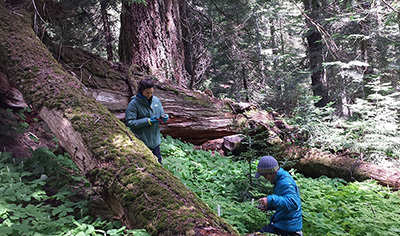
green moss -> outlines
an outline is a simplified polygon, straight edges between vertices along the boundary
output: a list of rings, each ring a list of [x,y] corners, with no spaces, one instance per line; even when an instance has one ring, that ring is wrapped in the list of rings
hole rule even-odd
[[[127,185],[131,183],[133,184],[137,184],[140,180],[141,179],[137,176],[133,175],[129,177],[125,177],[123,181],[120,181],[124,184],[122,185]]]
[[[77,115],[76,115],[72,117],[71,120],[72,121],[77,121],[81,119],[81,116]]]
[[[103,161],[107,161],[107,162],[115,160],[117,157],[117,155],[113,154],[105,154],[101,156],[101,160]]]
[[[121,166],[125,166],[128,162],[129,161],[125,158],[121,158],[117,160],[116,164],[121,167]]]
[[[121,199],[122,201],[127,202],[135,202],[136,197],[137,198],[136,194],[132,193],[133,192],[129,192],[125,194],[124,194]]]
[[[145,228],[147,232],[151,235],[154,235],[157,231],[157,229],[152,225],[147,225]]]
[[[97,168],[90,170],[87,175],[90,180],[95,182],[104,183],[107,185],[109,183],[113,181],[114,177],[112,173],[112,172],[107,169],[102,169]]]

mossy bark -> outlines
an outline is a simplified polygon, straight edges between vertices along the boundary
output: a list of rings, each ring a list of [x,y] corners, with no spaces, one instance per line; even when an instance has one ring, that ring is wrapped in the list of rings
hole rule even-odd
[[[387,168],[371,163],[366,162],[358,159],[323,152],[313,149],[304,148],[293,145],[280,145],[275,147],[274,153],[276,158],[282,161],[290,161],[294,164],[293,167],[299,170],[305,175],[313,177],[318,177],[322,175],[333,178],[342,178],[348,181],[360,181],[368,179],[376,180],[381,185],[390,187],[394,189],[400,189],[400,170],[393,168]]]
[[[6,72],[13,85],[21,91],[26,102],[35,109],[46,122],[61,144],[71,155],[78,167],[113,210],[129,228],[144,228],[154,235],[197,235],[203,229],[217,230],[223,234],[236,234],[235,230],[215,214],[211,209],[169,172],[160,165],[152,154],[143,143],[135,138],[121,121],[116,118],[110,111],[86,94],[86,90],[78,78],[66,72],[36,36],[31,27],[32,16],[29,11],[24,9],[30,4],[9,6],[8,2],[0,1],[0,61],[6,68]]]
[[[53,43],[47,35],[44,35],[42,40],[52,54],[63,67],[67,71],[75,76],[87,88],[87,93],[95,97],[98,102],[105,106],[119,118],[123,119],[125,114],[125,110],[131,96],[137,89],[137,85],[135,77],[132,73],[128,66],[120,63],[113,63],[103,59],[99,56],[88,52],[81,49],[69,46],[65,46]]]

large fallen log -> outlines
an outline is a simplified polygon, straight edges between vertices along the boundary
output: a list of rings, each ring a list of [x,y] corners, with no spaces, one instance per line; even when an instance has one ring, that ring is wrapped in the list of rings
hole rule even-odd
[[[298,146],[291,145],[289,146],[282,146],[280,150],[277,153],[279,159],[283,161],[288,159],[296,162],[295,163],[294,167],[302,172],[302,173],[312,177],[318,177],[322,175],[330,177],[335,177],[342,178],[348,181],[361,181],[369,179],[376,180],[380,185],[391,187],[400,191],[400,170],[396,168],[388,168],[380,166],[376,164],[366,162],[359,159],[350,158],[346,156],[335,155],[311,149],[298,147]]]
[[[279,145],[285,142],[291,142],[293,130],[280,119],[278,114],[256,110],[249,104],[237,104],[231,101],[217,99],[204,93],[178,88],[171,85],[160,85],[155,93],[162,101],[165,111],[170,114],[171,118],[167,124],[162,126],[162,134],[200,145],[210,140],[217,140],[226,136],[238,133],[244,127],[251,127],[262,126],[269,131],[267,141],[272,145]],[[86,86],[87,94],[92,95],[97,101],[105,106],[117,116],[120,120],[124,120],[124,112],[131,95],[135,93],[136,87],[135,77],[123,64],[108,62],[95,55],[86,52],[80,49],[55,45],[46,40],[46,45],[63,66],[65,70],[74,75]],[[361,162],[349,157],[323,153],[313,150],[305,151],[300,147],[292,146],[286,150],[292,150],[292,152],[284,154],[289,157],[293,155],[300,162],[296,166],[300,172],[313,176],[326,175],[330,177],[341,177],[345,179],[360,179],[370,178],[375,179],[382,184],[396,188],[400,187],[398,182],[399,170],[381,167],[370,163]],[[349,166],[343,165],[341,169],[336,166],[337,162],[353,163]],[[361,168],[364,177],[354,173],[356,168]],[[6,97],[15,93],[15,88],[12,92],[6,93]],[[214,142],[223,142],[222,138]],[[223,144],[216,144],[213,146],[220,146]],[[22,100],[17,104],[23,104]],[[279,157],[279,151],[275,154]]]
[[[47,124],[60,143],[68,152],[80,170],[121,220],[130,228],[144,228],[153,235],[192,235],[217,231],[227,234],[236,234],[235,230],[220,218],[203,202],[182,184],[182,182],[161,166],[146,146],[140,141],[107,109],[91,97],[78,78],[66,72],[41,42],[32,29],[32,13],[25,9],[31,1],[18,1],[11,7],[9,1],[0,1],[0,62],[13,86],[22,92],[24,100],[38,112],[40,116]]]

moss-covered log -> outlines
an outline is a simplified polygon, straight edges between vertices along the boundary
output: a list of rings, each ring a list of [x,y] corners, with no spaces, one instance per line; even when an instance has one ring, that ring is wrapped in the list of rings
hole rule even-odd
[[[48,36],[45,35],[42,40],[52,54],[63,67],[68,72],[78,78],[83,85],[87,88],[87,93],[93,96],[97,101],[105,106],[115,115],[120,119],[123,119],[125,115],[125,110],[132,94],[137,88],[136,80],[127,66],[120,63],[113,63],[103,59],[99,56],[75,47],[58,45],[53,43]]]
[[[27,1],[27,5],[22,5],[26,1],[18,1],[19,5],[9,6],[9,2],[0,1],[0,63],[5,66],[6,73],[12,84],[22,92],[25,101],[35,109],[46,122],[61,144],[71,155],[78,167],[113,210],[129,228],[144,228],[154,235],[194,235],[210,231],[216,230],[224,234],[236,234],[235,230],[220,218],[204,203],[175,177],[160,165],[146,146],[132,135],[122,122],[92,97],[87,95],[87,91],[77,77],[66,72],[36,36],[31,28],[32,22],[32,14],[26,8],[31,1]]]
[[[284,161],[288,160],[293,162],[296,169],[301,170],[302,173],[308,176],[314,177],[318,177],[322,175],[333,178],[335,177],[342,178],[348,181],[352,181],[356,180],[360,181],[370,179],[378,181],[381,185],[400,190],[400,170],[395,168],[387,168],[371,163],[366,162],[361,160],[344,156],[336,155],[293,145],[285,145],[275,150],[276,156],[279,160]]]

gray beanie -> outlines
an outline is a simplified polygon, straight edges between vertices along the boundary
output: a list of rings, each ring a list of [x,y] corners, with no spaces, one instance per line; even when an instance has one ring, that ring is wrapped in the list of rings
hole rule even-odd
[[[276,173],[279,169],[279,166],[277,161],[274,157],[270,156],[263,156],[260,160],[257,167],[257,173],[255,174],[255,178],[259,178],[262,174],[272,174]]]

